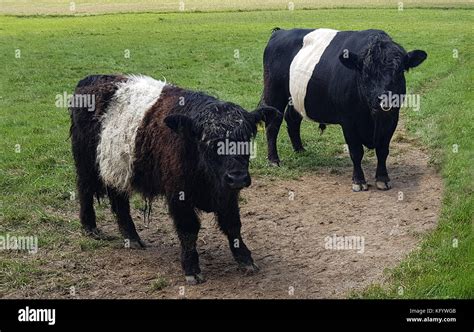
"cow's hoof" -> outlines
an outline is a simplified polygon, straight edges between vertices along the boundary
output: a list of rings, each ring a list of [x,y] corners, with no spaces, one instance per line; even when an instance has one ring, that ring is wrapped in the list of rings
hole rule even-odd
[[[388,190],[392,188],[390,181],[376,181],[376,186],[378,190]]]
[[[130,249],[138,249],[142,250],[146,248],[146,244],[140,239],[129,239],[131,240],[126,239],[125,242],[125,248]]]
[[[355,192],[366,191],[368,190],[368,186],[367,183],[360,183],[362,184],[353,183],[352,186],[352,191]]]
[[[280,166],[280,160],[277,156],[276,158],[274,157],[268,157],[268,164],[269,166],[273,166],[277,167]]]
[[[295,148],[294,151],[297,153],[301,153],[306,152],[306,149],[303,147],[297,147],[299,148]]]
[[[195,285],[200,284],[204,282],[205,282],[205,280],[201,273],[197,274],[191,275],[187,275],[185,276],[186,282],[190,285]]]
[[[256,273],[260,270],[259,266],[255,263],[251,262],[253,263],[247,264],[239,264],[239,270],[241,270],[246,275],[251,275]]]
[[[94,238],[98,237],[102,232],[97,228],[94,228],[90,229],[84,229],[84,234],[87,236]]]
[[[85,235],[92,238],[96,240],[111,240],[112,238],[112,237],[105,235],[101,230],[97,228],[92,228],[94,229],[88,229],[84,230]]]

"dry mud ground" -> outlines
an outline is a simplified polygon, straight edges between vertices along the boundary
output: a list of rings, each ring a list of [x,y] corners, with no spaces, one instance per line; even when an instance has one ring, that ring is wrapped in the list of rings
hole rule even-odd
[[[37,253],[45,263],[41,267],[43,274],[26,287],[6,294],[6,297],[75,298],[339,298],[347,297],[351,290],[359,290],[374,282],[383,282],[384,269],[393,267],[419,244],[421,236],[436,226],[442,191],[441,179],[428,162],[429,158],[422,148],[403,139],[393,142],[389,162],[389,170],[393,185],[392,190],[383,192],[375,189],[372,177],[375,171],[375,161],[373,157],[365,164],[365,172],[371,186],[367,192],[352,193],[351,188],[351,167],[345,167],[334,173],[324,168],[316,173],[304,174],[297,181],[254,177],[252,186],[242,192],[241,213],[243,225],[243,236],[261,270],[257,275],[245,276],[239,271],[230,253],[226,239],[218,230],[212,215],[203,214],[198,246],[202,270],[207,282],[192,287],[185,284],[179,261],[180,246],[163,202],[155,201],[151,223],[148,228],[144,227],[141,210],[134,210],[132,215],[142,238],[150,246],[145,250],[132,250],[119,247],[120,239],[115,240],[116,244],[106,245],[93,250],[85,250],[76,244]],[[364,251],[352,250],[331,250],[325,248],[325,237],[334,235],[364,237]],[[105,220],[99,220],[99,226],[106,234],[119,235],[111,213],[105,213]],[[73,284],[76,294],[71,295],[69,288]],[[158,279],[161,286],[150,286]],[[69,217],[76,218],[75,211],[71,211]],[[290,191],[294,192],[294,199],[290,201]],[[73,237],[83,236],[78,232]]]

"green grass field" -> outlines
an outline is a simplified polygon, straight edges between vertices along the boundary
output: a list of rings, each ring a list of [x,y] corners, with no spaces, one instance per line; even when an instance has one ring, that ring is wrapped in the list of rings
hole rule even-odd
[[[69,199],[75,188],[73,167],[68,137],[69,117],[67,109],[55,107],[56,95],[72,91],[78,80],[92,73],[141,73],[167,80],[184,87],[206,91],[223,99],[238,103],[250,110],[258,103],[262,87],[262,52],[273,27],[329,27],[341,30],[375,28],[383,29],[407,49],[421,48],[427,51],[430,57],[422,66],[406,75],[410,91],[422,94],[422,110],[418,112],[406,111],[403,115],[410,133],[430,148],[433,163],[439,166],[445,185],[443,207],[437,229],[423,239],[422,246],[394,270],[387,271],[389,282],[383,285],[375,285],[353,297],[452,298],[474,298],[473,177],[474,129],[472,82],[472,54],[474,50],[472,36],[473,9],[407,9],[400,11],[395,7],[391,9],[338,9],[205,13],[121,14],[79,17],[24,17],[0,16],[0,195],[0,233],[38,235],[41,246],[47,250],[60,250],[66,241],[77,241],[86,246],[98,245],[83,239],[71,239],[67,234],[79,228],[79,221],[60,217],[53,211],[75,211],[78,205]],[[264,136],[258,138],[259,156],[252,164],[252,173],[275,178],[290,177],[322,167],[335,167],[349,164],[349,159],[334,159],[334,155],[342,152],[343,138],[339,127],[331,126],[321,138],[317,132],[316,125],[305,122],[302,134],[308,152],[297,156],[293,153],[286,134],[280,135],[280,156],[286,161],[281,168],[266,168]],[[41,272],[38,268],[40,261],[22,260],[21,255],[0,253],[0,293],[20,287]],[[405,291],[401,296],[398,291],[401,285]],[[453,144],[458,146],[457,152],[453,152]]]
[[[360,7],[397,8],[401,2],[404,8],[430,7],[443,8],[468,8],[472,3],[468,0],[407,0],[403,1],[391,0],[303,0],[264,0],[178,0],[174,1],[162,0],[149,1],[145,0],[77,0],[73,1],[57,0],[0,0],[0,13],[16,15],[84,15],[106,13],[133,12],[178,12],[185,11],[189,12],[218,11],[239,11],[301,9],[328,8],[355,8]]]

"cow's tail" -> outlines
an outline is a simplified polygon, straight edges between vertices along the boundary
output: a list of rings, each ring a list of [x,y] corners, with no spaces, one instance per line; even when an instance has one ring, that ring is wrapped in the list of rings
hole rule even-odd
[[[73,131],[74,129],[74,122],[73,124],[71,120],[71,124],[69,129],[69,133],[66,139],[64,140],[66,141],[71,140]]]
[[[320,135],[321,135],[325,132],[324,131],[326,128],[327,127],[326,124],[322,123],[320,123],[319,126],[320,131]]]
[[[260,99],[257,105],[257,109],[258,108],[262,107],[267,106],[264,98],[264,90],[262,90]]]
[[[268,71],[264,62],[263,79],[264,87],[262,90],[260,99],[258,103],[257,108],[267,106],[265,99],[265,90],[268,78]]]

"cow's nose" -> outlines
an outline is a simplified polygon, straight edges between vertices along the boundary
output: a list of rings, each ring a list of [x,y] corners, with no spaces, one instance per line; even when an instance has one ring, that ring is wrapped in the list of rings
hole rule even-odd
[[[234,171],[226,173],[225,178],[226,183],[232,188],[235,189],[242,189],[242,188],[250,186],[251,182],[250,176],[249,176],[248,172],[240,171]]]

